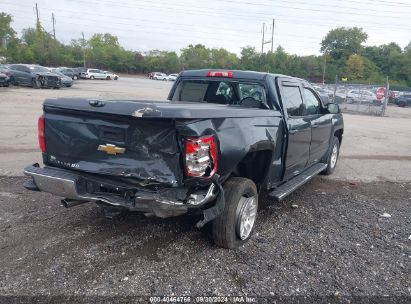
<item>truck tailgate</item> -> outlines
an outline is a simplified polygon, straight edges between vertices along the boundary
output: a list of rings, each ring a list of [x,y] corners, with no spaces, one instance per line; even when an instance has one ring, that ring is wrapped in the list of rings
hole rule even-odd
[[[59,167],[82,171],[89,173],[108,175],[118,177],[134,178],[145,184],[161,184],[174,187],[181,185],[183,180],[180,156],[180,150],[177,139],[176,128],[172,119],[160,118],[139,119],[129,116],[94,112],[51,107],[44,105],[46,153],[44,157],[47,164]]]

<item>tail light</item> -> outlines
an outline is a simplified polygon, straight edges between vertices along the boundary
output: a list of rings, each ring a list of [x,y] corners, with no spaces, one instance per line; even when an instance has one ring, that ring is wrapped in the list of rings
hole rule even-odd
[[[217,147],[216,142],[214,136],[207,136],[198,138],[188,137],[185,138],[185,167],[186,175],[192,177],[212,177],[217,170]]]
[[[44,132],[45,123],[43,115],[39,117],[38,122],[38,136],[39,146],[41,150],[42,153],[45,153],[46,151],[45,139]]]
[[[208,71],[207,76],[208,77],[223,77],[232,78],[233,76],[233,72],[231,71]]]

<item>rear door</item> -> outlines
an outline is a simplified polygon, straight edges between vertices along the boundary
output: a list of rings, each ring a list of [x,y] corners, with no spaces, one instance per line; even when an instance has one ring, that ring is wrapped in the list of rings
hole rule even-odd
[[[304,116],[305,109],[302,94],[302,88],[300,83],[291,81],[281,81],[281,94],[286,116],[288,131],[288,143],[285,163],[286,167],[284,179],[287,180],[297,175],[303,171],[309,160],[309,156],[311,137],[311,121]]]
[[[310,165],[319,162],[328,150],[331,130],[331,114],[327,114],[323,113],[320,98],[314,91],[310,86],[304,86],[303,90],[304,94],[305,112],[305,116],[306,120],[310,121],[311,127],[311,136],[310,153],[308,165]]]
[[[98,71],[98,78],[102,79],[106,79],[107,77],[107,76],[103,71],[99,70]]]
[[[30,78],[30,73],[27,71],[26,71],[24,66],[18,65],[13,65],[11,67],[13,71],[13,75],[18,83],[21,84],[27,84],[27,78]]]

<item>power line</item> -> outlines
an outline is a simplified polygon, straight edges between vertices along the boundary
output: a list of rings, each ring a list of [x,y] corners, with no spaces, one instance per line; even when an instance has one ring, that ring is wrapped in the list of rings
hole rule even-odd
[[[363,13],[358,13],[358,8],[352,8],[353,10],[357,10],[357,12],[346,12],[340,11],[319,9],[309,8],[302,8],[298,6],[292,6],[278,5],[278,4],[273,7],[278,8],[283,8],[296,10],[303,11],[309,11],[325,13],[330,12],[328,13],[348,14],[358,16],[382,17],[387,18],[393,18],[397,19],[398,15],[392,16],[394,15],[385,15],[386,11],[382,12],[384,15],[379,15]],[[138,6],[127,4],[129,5],[120,4],[117,2],[99,0],[98,3],[114,5],[116,6],[134,8],[141,7],[141,2],[150,4],[150,8],[163,8],[172,9],[181,7],[186,8],[186,6],[184,6],[173,4],[172,7],[163,5],[159,6],[154,5],[152,1],[138,0]],[[225,3],[233,3],[238,4],[238,2],[229,0],[224,0]],[[204,8],[202,7],[196,6],[190,5],[190,8]],[[72,0],[79,2],[85,2],[82,0]],[[267,14],[259,13],[258,14],[267,16]],[[93,1],[87,1],[87,3],[93,3]],[[244,2],[242,3],[250,4],[250,2]],[[398,12],[394,12],[392,13],[398,14]],[[167,1],[166,4],[170,4]],[[277,0],[280,1],[282,0]]]
[[[173,5],[172,7],[168,6],[156,6],[149,2],[141,0],[138,2],[150,3],[146,5],[139,4],[139,6],[123,5],[116,3],[108,1],[99,1],[99,3],[114,5],[120,7],[132,8],[141,9],[142,7],[150,9],[161,10],[169,12],[170,10],[173,11],[185,13],[191,13],[197,15],[213,16],[217,15],[224,15],[224,17],[238,17],[256,20],[261,18],[253,17],[259,15],[265,18],[271,18],[272,13],[259,13],[253,12],[253,16],[247,15],[235,14],[231,12],[228,15],[226,11],[220,11],[215,9],[211,12],[202,10],[200,11],[196,8],[203,8],[201,7],[189,5],[191,6],[189,7],[196,10],[187,10],[185,5],[184,7]],[[385,29],[388,27],[393,27],[390,25],[381,23],[381,22],[370,24],[375,24]],[[390,17],[385,15],[383,16],[372,15],[368,14],[370,16],[384,18]],[[361,16],[364,14],[352,13],[347,14]],[[280,14],[276,13],[275,16],[289,16],[289,14],[285,15]],[[313,23],[315,22],[311,16],[308,22]],[[402,24],[393,24],[400,27],[405,26]],[[72,0],[75,1],[86,3],[82,0]],[[348,21],[345,19],[340,21],[345,23]],[[323,12],[325,11],[319,10],[315,10],[319,12]],[[303,10],[305,9],[299,8],[295,8],[298,9]],[[398,19],[398,16],[392,17]],[[90,1],[85,2],[90,4]],[[288,7],[294,9],[293,7]],[[340,11],[336,13],[341,13]],[[332,19],[336,20],[335,18]]]
[[[391,25],[380,23],[372,23],[368,22],[368,24],[374,24],[378,26],[368,26],[367,23],[362,24],[358,23],[356,24],[348,23],[347,20],[344,20],[344,26],[355,26],[366,27],[370,29],[390,29],[407,32],[411,29],[411,27],[405,27],[401,24],[391,24]],[[307,22],[301,22],[305,19],[301,17],[297,19],[284,18],[280,18],[282,23],[295,24],[297,23],[307,25]],[[317,20],[323,21],[319,19],[314,20],[310,19],[308,22],[310,26],[316,25],[323,26],[342,26],[342,23],[318,23]],[[94,13],[92,15],[110,18],[135,21],[135,19],[128,18],[115,16],[111,15],[105,15]],[[250,19],[257,20],[257,18],[243,15],[239,15],[230,13],[228,17],[232,16],[236,16]],[[221,12],[214,12],[213,14],[201,13],[197,13],[197,15],[210,16],[214,16],[217,14],[221,15]],[[77,14],[77,11],[63,10],[58,10]],[[148,20],[139,18],[140,21],[145,21],[152,22],[153,19]],[[221,30],[228,30],[223,28],[209,26]],[[247,31],[242,29],[236,29],[242,32]],[[181,10],[179,11],[186,12],[190,12],[192,11]],[[285,16],[280,14],[276,14],[276,16]],[[12,3],[6,3],[9,5],[15,5]],[[180,24],[186,26],[191,26],[186,24]],[[168,23],[172,25],[177,25],[178,24]],[[44,10],[52,10],[46,8]],[[166,10],[169,11],[169,9]]]

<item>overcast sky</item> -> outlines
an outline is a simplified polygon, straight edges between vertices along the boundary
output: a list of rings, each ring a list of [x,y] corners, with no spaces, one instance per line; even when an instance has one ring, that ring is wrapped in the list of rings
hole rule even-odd
[[[271,21],[275,17],[274,49],[279,45],[283,46],[287,52],[300,55],[319,54],[320,42],[330,29],[340,26],[360,26],[369,34],[367,45],[378,45],[394,41],[404,48],[411,40],[411,0],[366,0],[362,1],[348,0],[298,0],[294,1],[280,0],[211,0],[204,1],[170,0],[37,0],[43,28],[52,32],[51,15],[53,11],[56,19],[56,35],[59,40],[66,43],[81,37],[83,31],[87,39],[94,33],[108,32],[118,36],[121,44],[128,49],[142,51],[154,49],[178,51],[189,44],[203,43],[208,47],[223,47],[238,54],[242,47],[249,45],[261,50],[262,32],[262,23],[266,24],[266,40],[271,39]],[[22,28],[33,27],[35,23],[35,0],[0,0],[0,10],[13,15],[13,26],[20,36]],[[271,49],[271,44],[265,44],[265,50]]]

